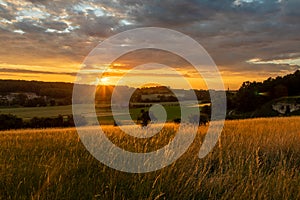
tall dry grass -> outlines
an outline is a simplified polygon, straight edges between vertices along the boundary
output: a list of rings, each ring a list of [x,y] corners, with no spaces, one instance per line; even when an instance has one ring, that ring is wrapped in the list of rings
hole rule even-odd
[[[194,142],[185,154],[171,165],[155,172],[143,174],[133,174],[117,171],[102,164],[91,156],[80,141],[74,128],[62,129],[28,130],[8,131],[0,132],[0,199],[300,199],[300,117],[289,117],[287,118],[273,118],[226,121],[224,129],[218,143],[210,154],[203,159],[198,158],[198,152],[207,129],[207,127],[200,127]],[[168,125],[161,133],[148,140],[134,139],[123,134],[117,127],[105,127],[104,129],[108,137],[119,146],[130,151],[145,152],[157,149],[168,143],[173,138],[176,131],[176,125]]]

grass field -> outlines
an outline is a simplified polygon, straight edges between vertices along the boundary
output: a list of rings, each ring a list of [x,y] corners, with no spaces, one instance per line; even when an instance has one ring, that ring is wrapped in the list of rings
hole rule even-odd
[[[0,199],[157,199],[293,199],[300,199],[300,117],[288,117],[284,118],[267,118],[243,120],[227,121],[220,140],[211,153],[201,160],[197,156],[207,127],[200,127],[196,138],[186,153],[171,165],[155,172],[140,174],[133,174],[121,172],[107,167],[92,157],[80,141],[74,128],[61,129],[28,130],[6,131],[0,132]],[[176,130],[176,125],[168,124],[162,132],[150,139],[138,139],[132,140],[121,133],[118,127],[108,126],[103,128],[109,138],[120,147],[133,151],[143,152],[162,147],[171,140]]]
[[[66,105],[68,106],[36,107],[29,107],[7,108],[0,108],[0,114],[12,114],[24,119],[24,120],[28,120],[34,117],[56,117],[59,115],[71,115],[72,113],[72,105]],[[96,108],[98,119],[105,124],[113,124],[113,118],[110,111],[108,109],[102,108]],[[167,120],[171,121],[176,118],[180,118],[180,107],[178,106],[165,106],[166,112],[168,113]],[[149,106],[148,108],[136,108],[130,109],[131,116],[135,121],[140,114],[140,109],[149,110]],[[90,113],[86,113],[86,117],[88,118],[89,114]]]
[[[67,105],[69,106],[55,106],[49,107],[51,106],[45,107],[28,107],[8,108],[0,108],[0,114],[12,114],[22,118],[26,120],[34,117],[57,117],[59,114],[64,115],[68,115],[72,114],[72,105]]]

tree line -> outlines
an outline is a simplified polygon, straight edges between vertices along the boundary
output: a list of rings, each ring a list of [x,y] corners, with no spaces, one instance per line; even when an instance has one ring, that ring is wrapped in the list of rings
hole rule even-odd
[[[0,100],[0,106],[12,106],[33,107],[44,106],[65,105],[70,105],[72,101],[72,97],[73,83],[53,82],[32,81],[16,80],[0,80],[0,96],[2,97]],[[12,93],[20,93],[13,96],[12,100],[8,100],[5,96],[9,95]],[[36,94],[36,98],[28,98],[25,93],[32,93]]]
[[[0,80],[0,94],[7,94],[15,92],[29,92],[37,94],[39,96],[46,96],[54,98],[67,98],[67,97],[71,98],[72,96],[73,83],[55,82],[30,81],[20,80]]]
[[[248,81],[244,82],[237,92],[233,94],[229,92],[227,94],[227,98],[228,110],[232,110],[234,109],[241,112],[249,112],[254,111],[264,104],[270,101],[281,97],[292,96],[300,96],[300,71],[298,70],[291,74],[282,77],[278,76],[275,78],[271,78],[271,77],[266,80],[262,82],[255,82],[257,81],[250,82]]]
[[[227,106],[228,110],[235,110],[243,113],[252,112],[259,108],[262,105],[274,99],[287,96],[296,96],[300,95],[300,71],[298,70],[293,73],[282,77],[278,76],[275,78],[269,78],[263,82],[249,81],[244,82],[238,90],[234,93],[227,91]],[[12,80],[0,80],[0,95],[3,95],[15,92],[32,92],[39,96],[39,97],[31,99],[27,99],[21,94],[16,97],[13,102],[13,105],[32,107],[39,106],[70,105],[72,102],[72,97],[73,83],[51,82],[32,81]],[[144,94],[149,94],[158,91],[162,93],[160,101],[176,101],[176,97],[170,97],[173,99],[167,99],[163,94],[171,93],[168,87],[160,86],[161,87],[143,88],[137,88],[130,99],[131,102],[142,102],[141,95]],[[112,92],[114,90],[114,86],[101,86],[97,88],[95,98],[96,101],[110,101]],[[210,102],[209,90],[195,90],[197,98],[203,102]],[[124,87],[121,91],[130,91],[135,88]],[[0,106],[7,106],[7,104],[3,103],[0,98]],[[93,87],[82,85],[87,89],[93,89]]]
[[[0,122],[1,120],[0,126],[0,130],[18,129],[31,128],[44,128],[65,127],[73,127],[75,126],[74,122],[74,118],[73,115],[69,115],[65,116],[59,115],[56,117],[51,118],[49,117],[34,117],[29,120],[23,120],[23,119],[11,114],[0,114]],[[80,126],[83,126],[87,124],[87,123],[86,119],[82,116],[78,117],[76,117],[77,122],[76,124]]]

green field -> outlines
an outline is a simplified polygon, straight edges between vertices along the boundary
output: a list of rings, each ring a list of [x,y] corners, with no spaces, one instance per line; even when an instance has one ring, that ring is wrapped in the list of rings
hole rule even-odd
[[[30,119],[34,117],[56,117],[59,115],[71,115],[72,113],[72,105],[68,105],[68,106],[36,107],[28,107],[8,108],[0,108],[0,114],[12,114],[17,116],[26,120]],[[101,108],[97,108],[96,111],[99,116],[98,119],[103,122],[105,123],[112,124],[113,122],[113,118],[110,111],[107,109]],[[172,121],[173,119],[181,117],[180,116],[180,107],[178,106],[165,106],[166,112],[168,113],[167,118],[168,121]],[[136,108],[130,109],[130,113],[133,120],[136,120],[137,118],[140,114],[141,109],[148,110],[149,110],[149,106],[148,108],[144,107],[146,108]]]
[[[57,106],[49,107],[51,106],[45,107],[27,107],[7,108],[0,108],[0,114],[11,114],[15,115],[24,119],[29,119],[35,117],[57,117],[59,114],[64,115],[68,115],[72,114],[72,105],[67,105],[69,106]]]
[[[268,118],[226,121],[220,140],[209,155],[202,159],[197,158],[198,152],[207,129],[204,125],[199,128],[198,133],[193,143],[185,154],[171,165],[157,171],[143,174],[133,174],[117,171],[104,165],[91,156],[81,142],[74,128],[58,129],[14,130],[0,132],[0,199],[137,199],[264,199],[300,199],[300,117],[282,117],[280,118]],[[159,134],[149,139],[134,139],[125,135],[118,127],[108,126],[102,127],[109,139],[120,147],[129,151],[148,152],[161,147],[168,143],[177,129],[177,125],[169,124]]]

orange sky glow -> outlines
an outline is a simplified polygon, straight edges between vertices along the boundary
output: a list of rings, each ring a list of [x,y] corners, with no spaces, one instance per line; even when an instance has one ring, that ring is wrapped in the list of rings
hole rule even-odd
[[[240,0],[225,1],[221,5],[208,1],[187,2],[183,4],[176,1],[172,3],[165,1],[128,3],[121,1],[106,1],[102,2],[88,1],[40,1],[0,0],[0,79],[31,80],[56,82],[75,82],[77,74],[89,53],[101,42],[110,37],[127,30],[144,27],[159,27],[168,28],[185,34],[197,41],[208,53],[217,65],[225,87],[234,90],[239,88],[246,81],[262,81],[270,77],[282,76],[293,72],[300,68],[299,31],[299,1],[270,1]],[[178,89],[183,87],[182,77],[188,81],[194,89],[207,89],[205,82],[185,60],[165,52],[142,51],[127,54],[119,58],[113,63],[108,63],[106,67],[93,66],[95,71],[100,73],[91,81],[99,84],[114,85],[133,68],[148,63],[159,63],[176,69],[181,75],[180,77],[163,68],[147,69],[141,69],[129,75],[127,79],[119,84],[135,87],[141,84],[143,80],[151,80],[151,84],[156,84],[163,79],[167,85]]]

